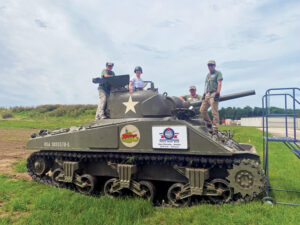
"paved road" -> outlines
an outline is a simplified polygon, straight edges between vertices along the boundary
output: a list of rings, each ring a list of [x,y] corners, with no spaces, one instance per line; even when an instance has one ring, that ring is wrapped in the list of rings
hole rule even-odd
[[[284,137],[286,136],[286,132],[285,128],[269,128],[269,134],[270,132],[273,136]],[[294,136],[294,130],[292,129],[288,129],[288,136],[293,138]],[[296,130],[296,135],[297,139],[300,139],[300,130]],[[258,128],[261,130],[262,130],[262,128]]]

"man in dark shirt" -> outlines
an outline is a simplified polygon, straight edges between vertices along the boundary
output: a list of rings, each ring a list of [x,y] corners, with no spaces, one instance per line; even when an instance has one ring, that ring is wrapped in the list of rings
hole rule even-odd
[[[101,83],[100,83],[98,88],[99,96],[99,101],[97,110],[96,115],[96,120],[104,119],[107,118],[105,114],[105,110],[106,106],[107,98],[109,95],[109,90],[104,81]],[[101,74],[101,78],[105,78],[115,76],[115,74],[112,70],[114,63],[110,62],[107,62],[106,65],[106,69],[103,70]]]

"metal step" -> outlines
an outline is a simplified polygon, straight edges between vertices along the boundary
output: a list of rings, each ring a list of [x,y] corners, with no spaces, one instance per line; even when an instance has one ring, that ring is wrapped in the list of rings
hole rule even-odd
[[[300,139],[298,139],[291,137],[263,137],[269,141],[280,142],[289,142],[300,143]]]

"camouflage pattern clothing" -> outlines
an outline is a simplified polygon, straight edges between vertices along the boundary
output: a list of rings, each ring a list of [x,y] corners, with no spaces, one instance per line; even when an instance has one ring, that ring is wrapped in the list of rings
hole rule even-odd
[[[188,102],[191,102],[200,101],[202,97],[201,96],[196,94],[194,97],[191,95],[187,95],[183,96],[183,99]]]
[[[105,114],[106,105],[107,99],[109,95],[109,88],[104,84],[106,83],[99,83],[98,91],[99,93],[99,100],[95,119],[98,120],[106,117]],[[115,76],[115,73],[112,71],[111,71],[104,69],[101,74],[101,78],[105,78],[104,77],[105,74],[113,76]]]

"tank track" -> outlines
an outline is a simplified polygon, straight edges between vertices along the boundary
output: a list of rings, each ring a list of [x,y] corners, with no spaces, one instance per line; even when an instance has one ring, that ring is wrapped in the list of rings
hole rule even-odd
[[[42,158],[47,162],[51,162],[52,165],[56,158],[65,161],[82,162],[86,163],[91,162],[104,162],[123,163],[141,165],[149,164],[160,165],[168,165],[172,166],[176,165],[184,167],[201,168],[211,168],[216,166],[227,170],[229,175],[226,178],[230,186],[233,190],[233,197],[230,203],[246,202],[251,201],[261,193],[263,192],[265,184],[265,179],[264,172],[260,167],[260,163],[258,157],[252,156],[238,155],[230,157],[215,156],[215,157],[210,156],[188,155],[147,154],[143,153],[141,154],[135,153],[136,154],[128,153],[99,153],[77,152],[47,151],[46,150],[37,152],[31,154],[27,160],[27,172],[35,181],[43,184],[59,187],[54,183],[49,173],[47,173],[40,175],[35,172],[34,167],[35,159]],[[248,191],[238,191],[238,185],[241,184],[240,178],[247,177],[248,175],[249,180],[247,184],[242,184],[248,186],[255,180],[257,182],[254,188],[253,188]],[[70,189],[76,191],[75,185],[71,183],[63,183],[60,187]],[[251,177],[249,178],[249,174],[244,174],[243,172],[248,166],[253,174],[254,172],[254,177],[251,182]],[[47,164],[47,170],[51,169]]]

